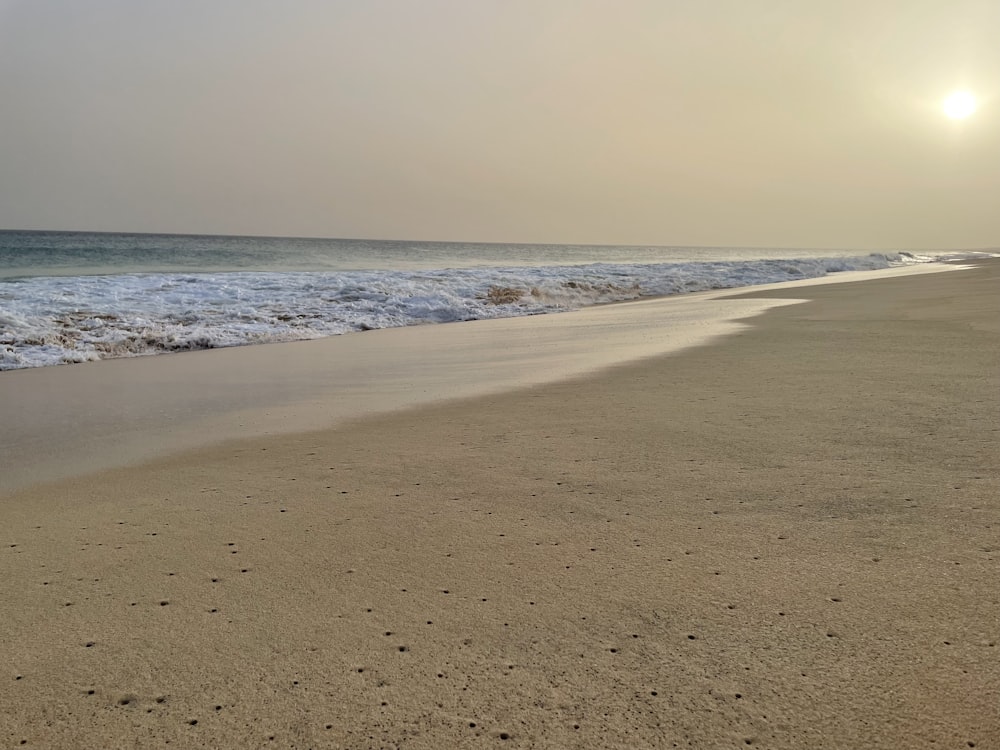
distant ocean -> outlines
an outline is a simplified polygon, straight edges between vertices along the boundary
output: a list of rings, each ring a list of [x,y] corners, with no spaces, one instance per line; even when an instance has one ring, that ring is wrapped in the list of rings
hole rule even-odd
[[[0,370],[259,343],[309,339],[380,328],[559,312],[606,302],[817,277],[841,271],[866,270],[973,255],[969,253],[870,253],[848,250],[498,244],[21,231],[0,231]]]

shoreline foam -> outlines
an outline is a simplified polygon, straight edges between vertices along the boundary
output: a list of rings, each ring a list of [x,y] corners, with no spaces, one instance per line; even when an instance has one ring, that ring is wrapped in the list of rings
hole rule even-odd
[[[0,370],[17,369],[268,343],[311,340],[355,332],[462,321],[530,316],[582,309],[598,304],[825,276],[857,269],[877,269],[919,261],[913,256],[872,254],[853,257],[808,257],[776,259],[678,261],[644,264],[621,262],[510,267],[429,268],[405,271],[273,272],[249,271],[182,273],[143,273],[66,277],[41,276],[0,282]]]

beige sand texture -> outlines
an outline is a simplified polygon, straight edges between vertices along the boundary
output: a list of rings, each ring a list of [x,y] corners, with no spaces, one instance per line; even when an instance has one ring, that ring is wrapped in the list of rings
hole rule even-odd
[[[1000,748],[1000,294],[1000,263],[987,261],[977,269],[757,294],[809,297],[811,302],[773,309],[722,342],[564,382],[363,419],[328,431],[234,442],[134,467],[27,489],[0,499],[0,744],[4,747],[434,748],[469,747],[790,748]]]

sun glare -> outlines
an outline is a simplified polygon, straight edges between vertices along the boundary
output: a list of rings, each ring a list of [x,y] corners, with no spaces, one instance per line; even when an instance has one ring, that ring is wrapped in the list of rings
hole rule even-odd
[[[977,101],[975,96],[969,91],[955,91],[948,95],[942,102],[942,108],[946,116],[952,119],[964,119],[972,115],[977,110]]]

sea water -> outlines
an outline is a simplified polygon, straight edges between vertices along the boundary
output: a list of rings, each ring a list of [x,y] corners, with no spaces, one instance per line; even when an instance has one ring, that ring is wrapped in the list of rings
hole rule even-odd
[[[880,253],[846,250],[545,245],[18,231],[0,231],[0,370],[259,343],[310,339],[382,328],[561,312],[606,302],[819,277],[849,270],[871,270],[971,255],[963,252]]]

